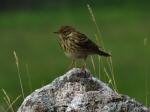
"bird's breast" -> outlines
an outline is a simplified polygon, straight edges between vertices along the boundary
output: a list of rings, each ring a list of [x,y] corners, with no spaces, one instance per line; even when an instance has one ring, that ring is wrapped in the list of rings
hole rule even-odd
[[[67,52],[65,52],[65,55],[70,58],[73,58],[72,54]]]
[[[84,58],[87,57],[88,54],[87,53],[82,51],[82,49],[78,48],[78,44],[77,46],[76,44],[72,42],[74,40],[65,39],[67,40],[62,39],[64,40],[61,40],[60,45],[61,43],[61,46],[64,51],[66,56],[71,58],[78,59]]]

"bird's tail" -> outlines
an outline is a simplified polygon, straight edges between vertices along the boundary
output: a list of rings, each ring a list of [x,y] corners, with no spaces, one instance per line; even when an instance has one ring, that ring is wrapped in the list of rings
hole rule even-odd
[[[107,57],[111,57],[111,54],[101,50],[99,50],[98,54],[101,56]]]

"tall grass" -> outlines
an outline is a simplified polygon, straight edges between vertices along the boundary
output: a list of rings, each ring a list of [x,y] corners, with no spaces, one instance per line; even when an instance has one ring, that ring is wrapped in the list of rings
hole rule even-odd
[[[19,67],[19,60],[17,55],[15,51],[13,52],[16,63],[17,70],[18,74],[19,82],[20,82],[20,86],[22,94],[23,100],[25,98],[23,86],[22,82],[21,75]]]
[[[93,68],[93,69],[96,74],[96,68],[93,57],[91,55],[91,61]]]
[[[8,112],[10,109],[11,112],[15,112],[14,108],[13,110],[13,105],[17,102],[20,97],[21,99],[21,96],[23,97],[23,100],[25,98],[23,86],[22,82],[20,69],[19,66],[19,59],[15,51],[13,52],[14,56],[16,65],[18,74],[19,83],[21,90],[22,95],[21,95],[19,95],[12,101],[11,100],[9,96],[5,90],[3,88],[2,91],[3,92],[5,97],[4,98],[5,104],[6,102],[7,108],[6,109],[3,107],[1,107],[1,111],[6,112]],[[31,80],[29,73],[28,64],[26,64],[26,69],[28,80],[28,84],[30,89],[30,93],[32,91],[32,87]]]
[[[22,95],[17,96],[12,102],[9,96],[5,90],[3,88],[2,91],[4,94],[4,98],[3,98],[7,106],[8,106],[7,109],[2,108],[4,109],[3,110],[4,112],[8,112],[10,109],[11,112],[15,112],[15,109],[14,111],[13,106],[18,100],[21,96]]]
[[[147,71],[145,74],[145,103],[147,107],[148,105],[148,94],[149,96],[148,87],[148,80]]]
[[[101,66],[105,74],[108,79],[108,83],[110,83],[111,82],[111,84],[115,92],[116,91],[117,93],[118,89],[117,91],[117,85],[115,80],[115,76],[113,66],[112,60],[111,56],[108,60],[107,58],[107,64],[108,64],[111,75],[111,77],[109,76],[107,71],[103,63],[103,59],[102,61],[101,59],[98,55],[99,66],[98,70],[99,68],[99,74],[102,74],[100,72]],[[97,34],[95,34],[96,39],[98,44],[100,44],[105,51],[104,43],[101,35],[101,34],[100,30],[96,21],[96,19],[94,15],[93,11],[89,4],[87,4],[87,7],[93,22],[96,28]],[[94,66],[93,65],[94,71],[96,67],[95,66],[97,65],[93,64]],[[93,59],[91,58],[92,63],[93,63]],[[112,82],[110,81],[114,81]]]
[[[32,90],[32,85],[31,78],[29,72],[29,68],[27,63],[26,65],[26,72],[28,80],[28,84],[30,92],[31,94]]]
[[[147,68],[147,64],[145,70],[146,70],[145,73],[145,103],[148,108],[148,101],[149,97],[147,96],[149,96],[148,87],[148,81]],[[144,46],[146,49],[147,45],[147,40],[148,42],[147,38],[144,38]]]
[[[4,95],[4,98],[3,98],[7,106],[7,108],[6,109],[2,107],[1,111],[6,112],[8,112],[10,109],[11,112],[15,112],[15,109],[14,111],[13,106],[18,100],[21,96],[23,97],[23,100],[25,98],[23,86],[22,82],[20,69],[19,66],[19,60],[17,55],[15,51],[13,52],[14,56],[16,65],[18,74],[19,83],[21,90],[22,95],[20,95],[18,95],[12,102],[9,96],[5,90],[3,88],[2,91]],[[28,66],[29,65],[26,65],[27,72],[28,78],[29,80],[30,78],[29,75]],[[31,88],[31,84],[30,79],[29,81],[29,84]],[[30,88],[30,92],[32,89]]]

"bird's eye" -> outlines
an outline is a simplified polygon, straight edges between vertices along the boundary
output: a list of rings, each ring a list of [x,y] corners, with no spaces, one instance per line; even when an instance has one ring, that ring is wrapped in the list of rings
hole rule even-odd
[[[66,31],[64,31],[64,35],[67,35],[71,32]]]

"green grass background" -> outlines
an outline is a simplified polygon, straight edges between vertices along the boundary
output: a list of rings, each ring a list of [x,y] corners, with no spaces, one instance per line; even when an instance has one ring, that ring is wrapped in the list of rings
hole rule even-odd
[[[5,89],[12,100],[21,94],[20,86],[14,57],[12,52],[15,50],[19,58],[19,63],[23,85],[24,90],[26,96],[30,94],[30,88],[28,83],[28,79],[26,67],[27,64],[32,85],[32,91],[38,88],[51,82],[52,80],[66,72],[71,60],[66,57],[63,52],[60,48],[57,40],[57,36],[52,33],[58,29],[62,25],[72,25],[80,31],[86,34],[90,38],[94,41],[96,40],[94,34],[96,33],[96,29],[92,21],[86,5],[85,6],[76,8],[71,8],[67,7],[59,8],[48,10],[38,10],[34,11],[26,10],[8,11],[0,12],[0,89],[3,88]],[[103,8],[97,7],[93,7],[94,14],[96,18],[98,24],[100,28],[101,33],[105,46],[107,50],[112,52],[113,65],[118,89],[120,93],[128,95],[145,104],[145,80],[149,81],[148,82],[148,87],[147,92],[150,92],[150,41],[150,11],[148,8],[140,7],[109,7]],[[94,72],[89,57],[88,62],[88,67],[95,76],[99,68],[96,69],[96,73]],[[0,90],[0,101],[1,105],[4,105],[4,99],[3,101],[4,94]],[[13,106],[16,108],[21,104],[22,98]],[[148,45],[144,46],[144,38],[147,38],[147,44]],[[150,104],[150,95],[148,101]],[[147,73],[147,78],[144,77]],[[105,81],[105,78],[100,79]],[[95,63],[97,60],[95,58]]]

